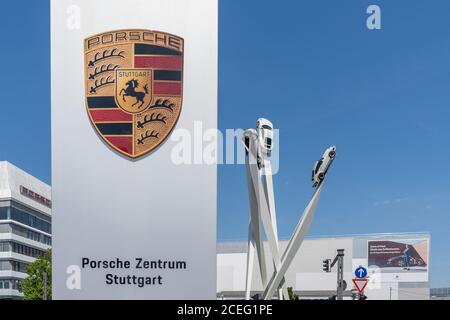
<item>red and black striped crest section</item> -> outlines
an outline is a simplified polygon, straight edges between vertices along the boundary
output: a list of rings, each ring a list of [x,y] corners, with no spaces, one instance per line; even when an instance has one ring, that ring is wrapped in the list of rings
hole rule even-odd
[[[134,50],[134,68],[148,68],[154,70],[153,81],[153,96],[172,96],[177,97],[182,95],[182,83],[183,57],[183,53],[169,48],[146,44],[136,43]]]
[[[88,97],[87,99],[88,109],[93,122],[97,129],[103,136],[107,140],[113,145],[124,152],[132,155],[133,145],[133,116],[123,111],[117,107],[114,96],[103,96],[101,97]]]

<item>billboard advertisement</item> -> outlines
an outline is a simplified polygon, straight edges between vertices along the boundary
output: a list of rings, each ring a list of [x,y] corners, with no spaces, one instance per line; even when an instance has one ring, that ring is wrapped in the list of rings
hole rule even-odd
[[[401,270],[406,271],[421,271],[426,272],[428,269],[428,239],[413,239],[411,240],[378,240],[368,241],[368,264],[370,268],[379,268],[385,271],[391,270],[394,272]]]
[[[79,0],[52,0],[51,5],[52,176],[53,238],[53,299],[214,299],[216,291],[216,164],[174,162],[174,150],[180,149],[181,137],[198,139],[195,124],[200,122],[204,131],[217,129],[217,48],[218,0]]]

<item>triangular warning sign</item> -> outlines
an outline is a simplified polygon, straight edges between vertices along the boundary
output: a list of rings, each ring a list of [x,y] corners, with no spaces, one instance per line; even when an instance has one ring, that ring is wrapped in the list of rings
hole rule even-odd
[[[360,279],[352,279],[352,280],[356,287],[360,294],[361,293],[362,293],[367,285],[368,283],[368,279],[366,278],[362,278]]]

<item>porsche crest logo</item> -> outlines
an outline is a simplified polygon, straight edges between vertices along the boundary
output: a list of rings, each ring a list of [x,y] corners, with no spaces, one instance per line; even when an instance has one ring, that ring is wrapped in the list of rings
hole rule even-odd
[[[137,158],[151,152],[167,139],[176,124],[181,112],[183,87],[183,57],[184,43],[183,39],[177,36],[158,31],[130,29],[107,32],[89,37],[84,42],[85,68],[86,105],[89,117],[94,127],[107,144],[120,153],[130,158]]]

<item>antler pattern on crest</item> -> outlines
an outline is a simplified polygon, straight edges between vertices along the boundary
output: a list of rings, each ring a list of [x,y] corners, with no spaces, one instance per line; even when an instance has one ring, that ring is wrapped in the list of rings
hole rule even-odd
[[[116,47],[109,52],[109,50],[104,50],[102,53],[98,52],[95,54],[94,59],[89,61],[88,66],[89,67],[93,67],[100,61],[111,58],[118,57],[125,58],[123,54],[126,52],[124,51],[119,51],[119,53]]]
[[[89,79],[92,80],[98,76],[104,73],[111,72],[118,68],[120,66],[118,65],[109,64],[107,65],[103,65],[100,67],[96,67],[94,71],[94,72],[89,75]]]
[[[161,108],[166,109],[172,111],[174,110],[175,104],[173,103],[168,99],[162,100],[164,99],[159,99],[149,108]]]
[[[149,119],[147,114],[146,116],[145,114],[144,119],[142,122],[140,121],[137,122],[137,127],[140,128],[144,128],[145,125],[154,122],[161,122],[165,124],[166,124],[167,117],[159,113],[153,113],[149,116],[151,117]]]
[[[159,133],[157,131],[153,130],[154,131],[146,131],[145,134],[141,134],[141,138],[137,140],[139,146],[144,144],[146,140],[153,138],[159,138]]]
[[[97,91],[98,89],[110,84],[114,84],[115,82],[115,80],[111,79],[111,76],[109,76],[105,79],[106,78],[101,78],[99,82],[98,78],[94,83],[94,86],[91,86],[90,93],[97,93]]]

